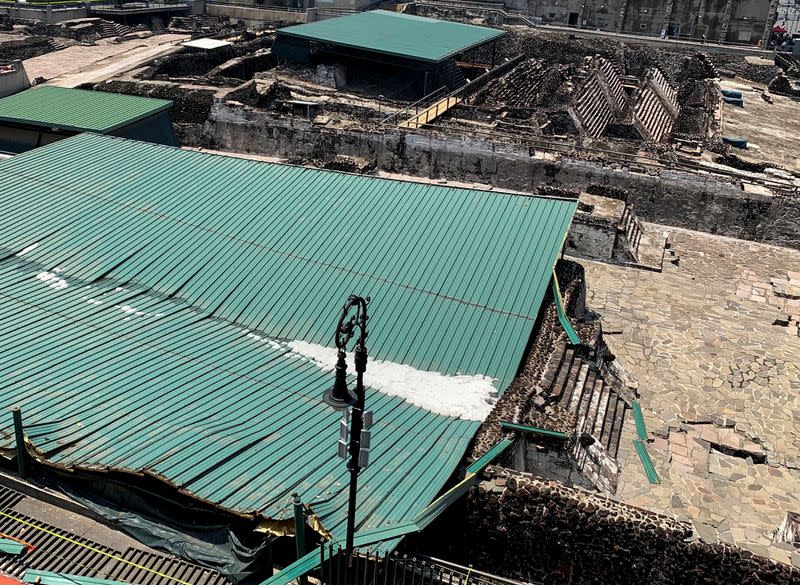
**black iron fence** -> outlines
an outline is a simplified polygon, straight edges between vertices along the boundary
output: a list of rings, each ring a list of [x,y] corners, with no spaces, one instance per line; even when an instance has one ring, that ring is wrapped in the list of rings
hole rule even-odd
[[[349,557],[341,547],[335,548],[329,545],[323,544],[320,549],[321,566],[319,577],[320,582],[326,585],[527,585],[516,581],[487,573],[436,558],[383,551],[364,551],[356,550]]]

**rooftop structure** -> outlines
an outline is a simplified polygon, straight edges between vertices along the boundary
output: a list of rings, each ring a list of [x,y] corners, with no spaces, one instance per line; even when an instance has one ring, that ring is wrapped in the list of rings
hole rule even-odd
[[[332,384],[335,352],[328,348],[339,305],[351,291],[372,297],[368,403],[375,412],[373,461],[360,480],[359,529],[373,528],[410,518],[432,500],[453,472],[491,404],[517,373],[577,201],[459,189],[234,159],[84,133],[0,163],[6,221],[0,235],[5,261],[0,264],[3,330],[0,347],[15,347],[0,366],[6,373],[0,388],[3,404],[20,405],[32,447],[43,462],[72,469],[114,469],[157,477],[183,492],[236,513],[290,522],[290,494],[297,491],[325,532],[342,535],[345,519],[346,469],[336,457],[335,438],[339,414],[321,402],[322,392]],[[366,212],[372,220],[365,227],[357,221]],[[0,424],[11,438],[10,418]],[[31,205],[48,211],[31,215]],[[102,157],[103,165],[84,164]],[[7,437],[1,448],[14,449]]]
[[[165,144],[178,145],[169,122],[169,111],[173,102],[166,100],[49,86],[41,86],[0,99],[0,150],[18,153],[81,132],[93,132],[121,136]]]
[[[340,79],[366,79],[369,84],[375,84],[378,78],[383,88],[390,88],[392,79],[408,92],[408,97],[421,97],[443,86],[452,91],[464,85],[467,80],[456,65],[454,59],[466,52],[496,40],[506,33],[500,30],[380,10],[376,10],[279,29],[273,50],[276,55],[291,62],[321,64],[334,68],[334,76]],[[376,63],[380,63],[380,76],[376,77]]]
[[[501,30],[398,13],[382,10],[377,10],[285,28],[278,30],[278,38],[287,37],[357,49],[431,63],[439,62],[506,34]]]

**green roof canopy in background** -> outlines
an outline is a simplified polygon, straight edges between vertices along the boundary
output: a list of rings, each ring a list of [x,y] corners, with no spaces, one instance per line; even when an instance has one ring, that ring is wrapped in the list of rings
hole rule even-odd
[[[0,162],[0,401],[21,406],[28,435],[47,461],[67,467],[117,469],[150,473],[193,495],[237,512],[255,512],[275,520],[291,518],[290,493],[297,491],[328,530],[339,535],[344,531],[347,469],[335,455],[336,413],[320,401],[321,394],[332,382],[332,374],[293,352],[288,342],[298,340],[330,346],[336,317],[348,293],[371,296],[369,356],[446,374],[481,374],[492,377],[501,392],[516,374],[577,201],[454,188],[264,163],[85,133]],[[428,505],[455,468],[480,423],[432,412],[370,389],[367,400],[375,411],[373,462],[362,477],[359,530],[407,519]],[[0,448],[13,449],[11,416],[0,421]]]
[[[0,99],[0,121],[10,123],[80,132],[88,132],[108,133],[134,123],[171,107],[173,102],[166,100],[95,91],[48,86],[40,86]]]
[[[504,31],[495,29],[380,10],[375,10],[278,29],[278,34],[313,41],[326,43],[427,62],[438,62],[503,35]]]

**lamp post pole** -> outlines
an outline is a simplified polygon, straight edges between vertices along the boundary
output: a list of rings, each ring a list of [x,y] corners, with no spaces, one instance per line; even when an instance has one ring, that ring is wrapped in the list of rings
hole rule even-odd
[[[354,545],[355,519],[358,475],[363,466],[361,461],[362,447],[362,433],[364,426],[365,395],[363,381],[363,375],[366,369],[368,355],[365,343],[367,336],[367,305],[370,300],[352,294],[344,304],[336,330],[335,340],[338,351],[334,386],[324,394],[324,401],[335,408],[342,410],[351,409],[348,451],[350,458],[347,464],[350,475],[346,540],[346,556],[350,558]],[[357,377],[356,389],[354,394],[347,389],[346,374],[346,346],[358,329],[359,333],[354,352],[354,361]],[[356,315],[349,316],[354,309]]]

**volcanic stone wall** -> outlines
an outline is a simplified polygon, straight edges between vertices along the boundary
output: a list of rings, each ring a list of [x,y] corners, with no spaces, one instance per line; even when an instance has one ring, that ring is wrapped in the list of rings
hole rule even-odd
[[[471,491],[468,499],[464,557],[481,569],[532,583],[553,583],[622,585],[626,584],[673,585],[787,584],[800,582],[800,569],[777,563],[731,545],[705,543],[694,536],[691,524],[678,521],[608,499],[578,488],[569,488],[557,482],[497,467],[487,469],[489,478]]]
[[[514,422],[566,432],[573,431],[572,414],[562,409],[546,415],[535,407],[535,389],[540,383],[545,369],[559,338],[565,335],[559,322],[551,290],[548,289],[543,300],[537,327],[520,371],[498,401],[476,434],[470,454],[471,459],[477,459],[503,438],[504,434],[498,423],[502,421]],[[575,262],[561,259],[557,262],[556,271],[566,309],[570,315],[579,318],[585,313],[586,286],[583,267]],[[575,326],[582,339],[589,340],[595,336],[590,323],[576,322]]]

